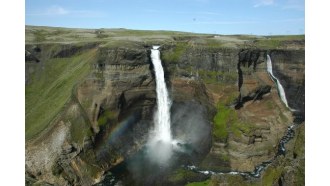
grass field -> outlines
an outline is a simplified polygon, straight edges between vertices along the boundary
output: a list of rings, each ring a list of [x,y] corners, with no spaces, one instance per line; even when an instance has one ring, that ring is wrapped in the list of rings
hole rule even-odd
[[[72,92],[72,88],[84,77],[88,74],[90,67],[90,62],[94,60],[96,50],[91,50],[69,58],[53,58],[45,62],[44,70],[38,73],[38,75],[33,76],[30,84],[25,87],[25,115],[26,125],[25,129],[26,139],[29,139],[40,132],[47,127],[52,120],[60,111],[68,100],[69,100]]]
[[[173,31],[153,30],[133,30],[121,28],[111,29],[107,29],[103,28],[97,29],[71,28],[54,27],[32,26],[26,26],[25,31],[25,43],[63,43],[86,42],[92,42],[99,41],[107,43],[110,45],[127,41],[142,42],[151,44],[170,43],[184,42],[209,48],[244,47],[252,47],[272,49],[275,48],[286,48],[288,42],[305,41],[305,35],[282,35],[266,36],[244,35],[219,35]],[[299,45],[299,47],[304,49],[304,43]]]

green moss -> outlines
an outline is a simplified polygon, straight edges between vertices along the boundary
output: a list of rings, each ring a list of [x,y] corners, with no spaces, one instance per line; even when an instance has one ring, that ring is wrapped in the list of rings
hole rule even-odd
[[[233,186],[249,186],[251,185],[248,181],[244,180],[244,178],[242,176],[238,175],[227,175],[226,178],[226,183],[227,181],[228,185]]]
[[[168,178],[170,182],[183,182],[187,180],[190,180],[196,177],[198,174],[191,171],[180,168],[181,169],[178,169],[173,173],[168,177],[170,178]]]
[[[226,141],[227,138],[230,133],[236,136],[236,137],[240,137],[243,133],[249,135],[254,129],[255,131],[256,127],[254,124],[243,121],[239,119],[237,113],[234,109],[230,108],[223,103],[218,103],[217,108],[217,112],[213,120],[214,122],[213,134],[215,138],[220,140],[221,141]],[[229,97],[226,102],[228,103],[231,98]]]
[[[213,83],[217,83],[218,82],[218,78],[219,72],[217,71],[213,71],[199,70],[198,72],[200,77],[203,81],[203,82],[211,84]]]
[[[87,137],[91,136],[93,133],[90,127],[89,123],[86,122],[84,118],[80,115],[76,116],[78,117],[68,120],[71,122],[71,126],[70,130],[71,138],[74,142],[81,144],[83,144],[83,140]]]
[[[26,85],[25,94],[25,122],[26,120],[25,131],[26,139],[29,139],[37,134],[47,127],[48,125],[55,117],[69,100],[72,93],[72,89],[76,83],[77,83],[87,75],[90,69],[90,62],[95,58],[95,51],[93,50],[68,58],[55,58],[44,61],[44,68],[37,71],[33,74],[30,83]]]
[[[280,177],[283,171],[283,167],[275,167],[277,168],[272,167],[268,167],[262,177],[262,180],[261,181],[263,186],[270,186],[277,182],[277,181]]]
[[[222,160],[225,161],[229,161],[230,159],[228,155],[226,154],[222,154],[221,157]]]
[[[213,134],[216,138],[222,140],[220,141],[224,141],[227,139],[228,135],[228,130],[229,122],[231,122],[232,116],[232,111],[221,104],[219,104],[218,107],[218,111],[213,120],[214,120],[214,125]]]
[[[300,186],[304,186],[305,184],[305,161],[303,160],[301,160],[299,164],[299,166],[296,170],[295,175],[295,185]]]
[[[186,186],[210,186],[211,184],[211,180],[204,180],[206,181],[198,182],[194,182],[186,184]]]
[[[210,185],[219,186],[217,185],[240,186],[250,186],[254,185],[252,180],[246,179],[245,179],[240,175],[232,175],[226,174],[228,175],[224,175],[212,177],[212,181],[211,179]]]
[[[116,114],[113,112],[108,110],[106,111],[99,117],[98,121],[98,125],[101,126],[105,125],[108,122],[112,122],[116,120]]]

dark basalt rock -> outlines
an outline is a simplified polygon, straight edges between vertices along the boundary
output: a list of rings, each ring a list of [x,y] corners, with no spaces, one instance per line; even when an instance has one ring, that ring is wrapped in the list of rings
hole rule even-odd
[[[235,106],[235,109],[239,109],[239,108],[243,107],[244,103],[253,100],[253,101],[257,100],[261,100],[263,96],[264,95],[270,92],[271,88],[271,86],[267,85],[263,86],[261,86],[256,89],[255,91],[251,92],[247,95],[243,97],[239,97],[239,98]]]
[[[98,48],[98,58],[92,66],[92,73],[102,73],[102,79],[91,75],[78,88],[80,92],[78,101],[86,114],[86,118],[94,128],[99,127],[99,131],[95,130],[92,136],[84,138],[81,144],[77,145],[71,144],[63,147],[62,153],[54,163],[52,172],[56,176],[60,176],[66,180],[68,185],[92,184],[94,180],[89,174],[79,175],[71,165],[73,161],[98,167],[100,171],[105,171],[117,165],[121,165],[141,151],[147,139],[148,133],[153,126],[153,116],[156,103],[156,98],[154,76],[150,56],[150,45],[141,46],[141,48],[109,47]],[[265,51],[260,49],[194,49],[188,47],[177,62],[162,60],[168,87],[173,100],[172,111],[172,128],[174,136],[184,138],[185,143],[179,141],[179,145],[189,154],[179,155],[180,162],[199,163],[212,148],[212,123],[215,112],[215,104],[202,80],[198,76],[198,71],[213,72],[221,72],[235,75],[234,80],[230,80],[223,78],[216,78],[215,83],[221,83],[227,85],[238,85],[239,97],[236,101],[236,109],[240,108],[248,101],[262,100],[263,96],[271,91],[271,85],[261,84],[246,91],[241,90],[248,74],[263,70],[266,74],[266,69],[257,69],[264,61]],[[280,66],[290,65],[290,71],[295,71],[299,74],[304,66],[296,67],[296,65],[304,65],[303,51],[292,51],[272,50],[270,54],[274,64],[274,74],[284,86],[290,106],[299,110],[294,113],[296,123],[304,121],[304,81],[296,81],[289,72]],[[49,57],[69,57],[89,49],[95,48],[97,44],[93,43],[85,46],[63,45],[61,49],[49,53]],[[36,61],[43,54],[45,46],[35,47],[29,46],[26,52],[26,61]],[[96,126],[99,118],[105,115],[109,110],[117,114],[114,118],[108,118],[103,126]],[[251,145],[256,141],[260,142],[263,140],[260,134],[247,138],[247,143]],[[29,183],[36,182],[37,176],[27,175],[26,179]],[[116,135],[110,136],[123,123],[127,124]],[[183,83],[175,85],[171,78],[181,79]],[[162,53],[171,50],[171,47],[164,45]],[[87,167],[76,165],[83,170]],[[86,98],[88,104],[82,105]]]
[[[62,49],[55,54],[54,57],[55,58],[63,58],[72,56],[76,54],[84,51],[90,49],[97,47],[100,44],[98,43],[88,43],[80,46],[74,45],[63,45]]]

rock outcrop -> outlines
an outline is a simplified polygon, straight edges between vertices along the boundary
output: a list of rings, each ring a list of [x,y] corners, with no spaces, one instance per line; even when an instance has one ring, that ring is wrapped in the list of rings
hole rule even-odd
[[[279,141],[293,120],[304,122],[304,50],[267,50],[251,48],[213,48],[193,46],[187,43],[179,45],[164,45],[160,48],[168,88],[173,101],[172,112],[173,131],[175,136],[189,143],[196,152],[196,157],[189,160],[208,170],[220,170],[253,171],[256,165],[273,158],[277,151]],[[102,180],[104,172],[121,163],[139,151],[146,142],[150,130],[153,126],[153,117],[156,101],[154,74],[148,46],[139,43],[133,47],[121,47],[107,46],[100,43],[92,43],[85,45],[69,45],[54,44],[26,45],[26,86],[33,84],[33,78],[38,76],[38,72],[47,67],[47,60],[54,58],[69,58],[91,50],[97,50],[96,58],[90,62],[87,75],[72,87],[72,94],[64,107],[49,124],[48,128],[26,143],[26,183],[44,182],[48,184],[71,185],[92,185]],[[266,68],[266,54],[271,56],[274,66],[274,75],[283,83],[290,106],[298,111],[293,116],[281,101],[277,94],[276,86],[267,73]],[[297,183],[290,178],[299,173],[287,164],[286,174],[277,179],[284,183]],[[299,149],[292,156],[302,156]],[[226,113],[224,117],[217,118],[218,113]],[[301,165],[302,157],[293,167]],[[216,176],[213,180],[223,180]]]

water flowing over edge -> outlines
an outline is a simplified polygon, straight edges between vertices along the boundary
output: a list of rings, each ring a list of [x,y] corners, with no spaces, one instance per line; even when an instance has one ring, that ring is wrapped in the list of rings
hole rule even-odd
[[[286,133],[281,139],[278,145],[278,150],[274,158],[268,161],[263,162],[255,167],[254,171],[250,172],[230,171],[224,172],[226,171],[217,171],[203,170],[194,165],[183,165],[182,167],[188,170],[194,171],[194,172],[210,176],[215,174],[220,175],[226,174],[235,175],[240,175],[246,178],[249,177],[258,178],[261,176],[261,172],[265,170],[277,157],[281,155],[285,155],[286,151],[285,144],[289,142],[294,136],[295,134],[294,130],[297,126],[298,125],[294,123],[288,127]],[[290,111],[296,111],[296,110],[289,107],[286,98],[284,89],[279,80],[273,75],[271,59],[269,55],[267,53],[267,62],[266,60],[267,67],[267,71],[271,77],[272,80],[276,83],[278,90],[280,98],[282,101]]]
[[[295,111],[295,110],[290,108],[287,101],[285,91],[282,85],[278,79],[274,76],[272,69],[272,64],[270,56],[267,53],[267,62],[266,60],[267,67],[267,71],[271,77],[272,80],[276,83],[279,94],[279,96],[282,101],[285,105],[290,111]]]
[[[158,50],[159,46],[153,46],[153,49],[151,49],[151,57],[154,68],[156,81],[157,103],[157,110],[154,116],[155,128],[155,135],[157,139],[162,141],[165,142],[171,142],[172,138],[171,134],[170,121],[170,112],[171,102],[169,98],[168,93],[166,86],[163,67],[160,58],[160,51]]]

